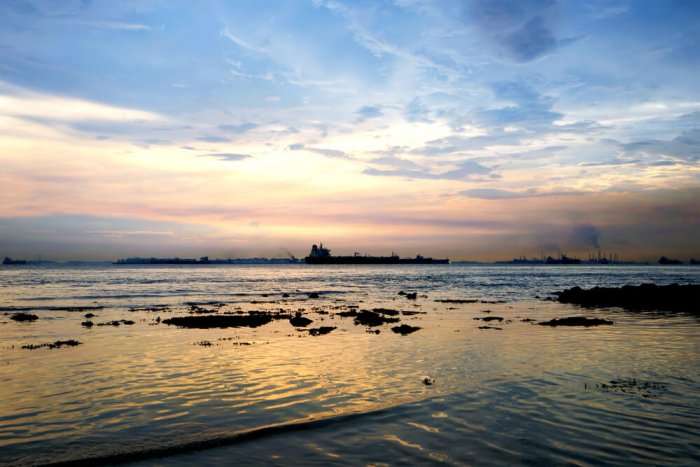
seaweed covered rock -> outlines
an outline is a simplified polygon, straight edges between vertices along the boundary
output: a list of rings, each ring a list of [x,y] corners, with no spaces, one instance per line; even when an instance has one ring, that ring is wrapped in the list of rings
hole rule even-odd
[[[381,314],[371,311],[365,310],[361,310],[357,315],[354,320],[355,325],[363,325],[372,327],[381,325],[387,323],[392,323],[399,322],[399,318],[394,318],[385,316]]]
[[[559,292],[557,300],[562,303],[578,304],[584,306],[615,306],[630,309],[667,311],[676,311],[700,314],[700,285],[684,285],[674,284],[663,286],[652,284],[644,284],[637,286],[627,285],[619,288],[609,287],[595,287],[591,289],[583,289],[579,287],[575,287]]]
[[[38,316],[33,314],[25,313],[15,313],[10,316],[12,320],[20,322],[30,322],[34,321],[38,319]]]
[[[333,326],[320,326],[322,327],[308,329],[309,334],[312,336],[318,336],[327,334],[331,332],[337,328]]]
[[[403,335],[407,335],[417,331],[421,329],[421,327],[406,325],[407,324],[403,324],[399,326],[392,327],[391,330],[395,333]]]
[[[240,315],[201,315],[174,317],[162,320],[163,324],[187,328],[205,329],[212,328],[245,327],[258,327],[270,323],[274,318],[269,314],[258,313],[260,314]]]
[[[303,316],[300,312],[296,312],[295,316],[289,319],[290,324],[295,327],[304,327],[308,325],[313,322],[312,320]]]
[[[42,348],[54,349],[64,347],[71,347],[81,345],[82,343],[78,341],[73,339],[62,341],[56,341],[52,343],[35,344],[31,344],[23,345],[22,348],[29,350],[34,350]]]
[[[602,325],[611,325],[615,323],[609,320],[597,318],[589,318],[576,316],[576,317],[555,318],[551,320],[538,323],[539,325],[556,327],[557,326],[579,326],[588,327]]]

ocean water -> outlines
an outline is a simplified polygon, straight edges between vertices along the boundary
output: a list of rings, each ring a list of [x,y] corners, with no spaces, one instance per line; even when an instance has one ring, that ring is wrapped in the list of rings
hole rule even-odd
[[[556,266],[211,266],[133,267],[94,265],[83,267],[0,267],[0,464],[25,465],[79,461],[132,463],[141,465],[300,464],[430,464],[467,465],[562,464],[599,465],[603,464],[698,465],[700,456],[700,319],[689,314],[635,313],[614,308],[586,309],[545,300],[552,292],[573,286],[617,285],[645,283],[700,283],[700,267]],[[192,315],[192,303],[212,314],[238,313],[253,310],[300,312],[313,321],[308,327],[335,326],[330,334],[315,336],[281,318],[258,328],[188,329],[162,324],[165,318]],[[398,309],[400,322],[368,328],[338,314],[353,309]],[[573,315],[607,318],[616,324],[589,328],[550,328],[533,322]],[[26,349],[21,347],[71,339],[82,343],[74,347]],[[127,319],[134,324],[82,327],[87,312],[95,324]],[[9,317],[20,310],[38,315],[36,322],[16,322]],[[391,331],[399,323],[421,328],[405,336]],[[407,300],[399,291],[417,291],[417,300]],[[443,299],[473,300],[469,303],[445,303]],[[501,317],[485,323],[482,317]]]

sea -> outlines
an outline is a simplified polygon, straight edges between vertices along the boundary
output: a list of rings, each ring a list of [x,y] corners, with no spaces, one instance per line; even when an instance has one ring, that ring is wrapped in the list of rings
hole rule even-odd
[[[554,293],[572,287],[700,283],[700,266],[615,266],[412,265],[399,266],[221,265],[169,266],[68,265],[0,266],[0,464],[7,465],[252,465],[700,465],[700,314],[627,311],[619,308],[583,308],[556,302]],[[243,316],[253,311],[282,315],[261,326],[196,329],[166,323],[172,317]],[[590,327],[549,327],[537,323],[570,315],[603,318],[615,324]],[[377,309],[391,321],[371,327],[355,321],[354,312]],[[293,326],[288,318],[297,314],[312,321],[305,326]],[[35,314],[35,321],[15,321],[14,313]],[[80,345],[54,345],[63,340]]]

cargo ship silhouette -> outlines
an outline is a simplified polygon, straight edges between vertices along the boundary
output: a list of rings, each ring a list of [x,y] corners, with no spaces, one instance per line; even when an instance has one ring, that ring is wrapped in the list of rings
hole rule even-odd
[[[358,252],[351,256],[332,256],[329,249],[324,247],[322,243],[319,245],[314,244],[308,256],[304,259],[307,264],[449,264],[449,259],[436,259],[419,255],[414,258],[401,258],[393,252],[391,256],[376,256],[360,255]]]

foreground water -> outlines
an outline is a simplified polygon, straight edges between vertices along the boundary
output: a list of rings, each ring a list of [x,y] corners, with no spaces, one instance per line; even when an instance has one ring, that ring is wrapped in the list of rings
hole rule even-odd
[[[700,267],[495,267],[473,266],[341,267],[273,266],[121,267],[108,265],[77,268],[0,267],[0,313],[27,310],[40,318],[32,322],[16,322],[0,314],[0,463],[24,465],[85,459],[127,460],[146,465],[247,463],[364,464],[430,463],[465,464],[698,464],[700,454],[700,320],[685,314],[630,313],[619,309],[586,310],[542,300],[552,292],[575,285],[583,286],[652,283],[700,283]],[[328,335],[312,336],[281,319],[257,328],[182,329],[157,322],[173,316],[191,316],[191,302],[219,314],[253,310],[300,310],[314,322],[309,327],[336,326]],[[422,314],[399,314],[400,322],[422,328],[404,337],[391,331],[392,324],[379,326],[379,335],[337,314],[354,306],[368,309],[382,307]],[[551,328],[526,322],[580,314],[612,319],[615,325],[590,328]],[[78,347],[28,350],[21,346],[70,339],[82,342]],[[134,325],[82,327],[89,311],[95,324],[125,319]],[[415,302],[397,294],[401,290],[419,292]],[[443,303],[440,299],[470,299],[474,303]],[[473,319],[502,316],[502,322]],[[425,375],[435,379],[433,385],[422,384]],[[91,308],[72,312],[67,307]]]

